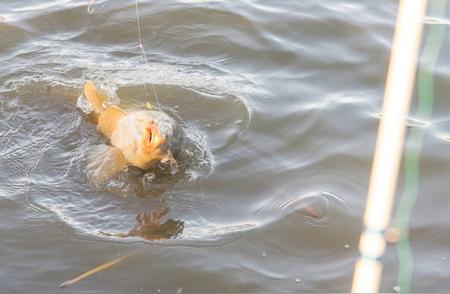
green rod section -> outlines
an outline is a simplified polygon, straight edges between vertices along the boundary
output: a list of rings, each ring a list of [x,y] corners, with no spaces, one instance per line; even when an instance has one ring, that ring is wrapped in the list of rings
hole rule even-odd
[[[409,238],[409,224],[413,208],[419,193],[420,181],[420,157],[425,131],[424,127],[414,127],[410,129],[408,136],[404,161],[404,186],[403,193],[398,206],[395,219],[396,225],[399,231],[399,240],[397,244],[397,249],[399,261],[399,270],[397,279],[397,283],[402,293],[407,293],[411,291],[411,286],[413,271],[413,258]],[[430,119],[432,113],[434,101],[434,84],[433,75],[445,34],[445,26],[441,24],[432,24],[427,27],[426,38],[418,73],[418,97],[419,99],[415,117],[425,120]],[[446,0],[430,0],[429,15],[436,17],[444,17],[446,8]]]

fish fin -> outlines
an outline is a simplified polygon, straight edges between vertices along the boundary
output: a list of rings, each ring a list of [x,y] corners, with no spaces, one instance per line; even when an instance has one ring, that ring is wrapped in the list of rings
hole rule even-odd
[[[89,103],[90,103],[92,107],[94,112],[98,114],[101,114],[106,108],[103,103],[107,100],[107,96],[99,91],[97,89],[93,82],[88,80],[84,83],[83,90],[84,95]]]
[[[100,115],[98,119],[98,130],[109,139],[111,139],[111,137],[112,133],[117,126],[118,121],[127,114],[126,113],[126,112],[117,106],[113,105],[105,109]]]
[[[101,144],[93,147],[88,151],[87,160],[87,176],[92,182],[97,183],[101,183],[106,181],[118,175],[121,171],[125,169],[128,165],[121,151],[115,147],[107,145]]]

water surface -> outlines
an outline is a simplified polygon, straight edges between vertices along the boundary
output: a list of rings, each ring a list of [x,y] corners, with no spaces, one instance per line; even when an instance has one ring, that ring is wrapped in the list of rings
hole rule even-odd
[[[68,293],[117,292],[345,292],[349,290],[360,230],[396,8],[393,1],[204,1],[148,1],[139,4],[141,34],[147,62],[143,64],[140,52],[134,1],[95,1],[88,10],[87,1],[66,0],[2,2],[4,8],[0,16],[0,201],[1,223],[0,291],[5,292],[59,292],[59,284],[99,264],[138,250],[137,254],[115,267],[64,290]],[[106,143],[77,104],[83,82],[90,78],[125,107],[143,107],[148,100],[157,107],[153,85],[162,108],[184,125],[189,141],[183,166],[174,176],[159,170],[147,172],[131,169],[103,185],[94,185],[86,178],[86,154],[94,145]],[[415,259],[413,291],[442,292],[449,290],[450,240],[446,231],[450,225],[447,177],[450,169],[450,144],[442,138],[450,132],[448,90],[450,50],[442,50],[436,77],[436,109],[431,121],[421,122],[420,118],[411,117],[411,127],[425,128],[426,136],[422,157],[421,192],[412,220],[411,240]],[[391,291],[396,284],[397,259],[394,247],[388,247],[381,291]],[[166,228],[156,234],[128,234],[159,213]]]

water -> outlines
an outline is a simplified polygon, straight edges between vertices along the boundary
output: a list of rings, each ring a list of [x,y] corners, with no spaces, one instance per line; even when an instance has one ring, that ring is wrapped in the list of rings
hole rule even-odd
[[[141,62],[134,1],[96,1],[88,8],[87,1],[26,1],[3,2],[0,18],[0,193],[1,232],[0,287],[1,292],[59,292],[59,284],[109,260],[140,250],[119,265],[65,289],[66,293],[95,292],[344,292],[349,290],[361,224],[396,9],[392,1],[195,1],[149,1],[139,4],[141,31],[148,64]],[[151,89],[155,86],[161,106],[184,125],[189,141],[183,165],[174,176],[159,170],[146,172],[131,169],[103,185],[90,184],[86,176],[86,155],[91,147],[105,142],[77,103],[85,79],[92,79],[124,107],[144,107],[146,100],[156,103]],[[425,128],[426,136],[422,157],[420,196],[411,221],[411,236],[415,262],[413,291],[448,292],[450,244],[446,177],[450,166],[448,83],[450,44],[447,39],[440,56],[436,79],[436,109],[430,122],[411,115],[409,128]],[[397,259],[394,247],[388,245],[381,291],[390,292],[396,287]],[[146,231],[160,214],[162,227],[159,231]]]

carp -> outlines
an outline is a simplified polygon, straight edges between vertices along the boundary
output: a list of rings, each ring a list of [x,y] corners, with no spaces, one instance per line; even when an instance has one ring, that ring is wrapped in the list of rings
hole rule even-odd
[[[159,163],[176,169],[177,165],[176,157],[182,149],[184,134],[183,130],[177,121],[164,112],[159,110],[135,109],[123,109],[116,105],[108,105],[106,95],[97,89],[91,81],[86,81],[83,87],[83,93],[92,110],[90,115],[97,124],[97,130],[109,140],[110,145],[98,145],[91,149],[88,156],[88,177],[97,182],[101,182],[113,177],[130,165],[141,169],[146,170]]]

